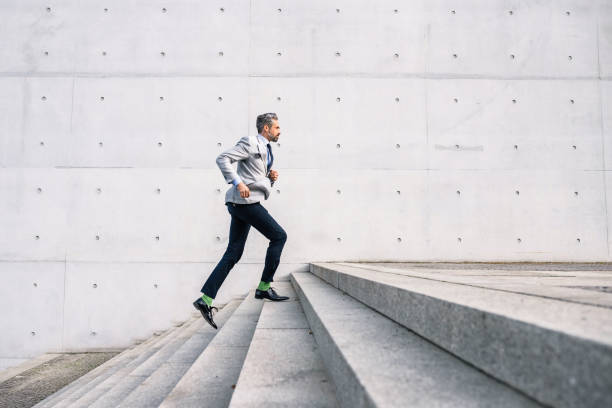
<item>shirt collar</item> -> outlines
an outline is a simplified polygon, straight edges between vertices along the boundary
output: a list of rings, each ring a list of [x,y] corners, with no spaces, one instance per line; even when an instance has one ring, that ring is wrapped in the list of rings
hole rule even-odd
[[[258,132],[258,138],[261,142],[265,144],[269,144],[269,141],[264,137],[260,134]]]

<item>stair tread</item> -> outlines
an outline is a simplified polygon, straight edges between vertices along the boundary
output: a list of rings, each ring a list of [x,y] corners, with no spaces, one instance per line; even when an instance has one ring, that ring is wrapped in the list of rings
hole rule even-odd
[[[37,408],[60,408],[68,405],[112,375],[122,367],[137,358],[140,353],[152,344],[157,342],[169,335],[174,328],[154,333],[150,338],[145,341],[131,346],[115,357],[59,390],[45,399],[35,406]]]
[[[92,408],[96,408],[115,407],[123,400],[150,375],[179,348],[182,346],[192,333],[200,327],[201,321],[197,318],[191,320],[182,326],[176,332],[166,343],[148,358],[122,378],[120,381],[88,406]]]
[[[254,290],[251,290],[246,297],[223,326],[162,403],[159,407],[201,407],[204,400],[208,408],[227,407],[244,361],[250,343],[263,305],[262,301],[254,298]]]
[[[488,376],[353,298],[347,295],[310,273],[292,273],[291,277],[296,287],[325,362],[336,386],[342,406],[381,406],[446,407],[466,406],[475,407],[535,407],[539,404]]]
[[[53,406],[58,403],[61,399],[68,398],[73,392],[94,380],[106,375],[113,367],[117,367],[117,365],[135,358],[136,353],[141,349],[147,346],[147,344],[156,340],[160,337],[168,334],[168,330],[156,332],[146,340],[131,345],[117,355],[107,361],[103,364],[97,367],[53,393],[43,400],[36,404],[33,408],[48,408]]]
[[[218,332],[206,322],[198,311],[200,323],[197,329],[184,344],[169,357],[147,378],[122,401],[118,406],[133,408],[147,408],[159,405],[171,391],[197,358]],[[241,300],[231,300],[215,315],[215,321],[220,330],[241,302]]]
[[[167,343],[173,339],[181,329],[195,321],[195,317],[192,317],[181,325],[172,327],[166,333],[145,346],[136,353],[134,358],[114,368],[112,373],[101,380],[94,378],[95,384],[92,388],[89,385],[75,395],[69,397],[62,400],[55,408],[60,408],[70,405],[70,407],[89,407],[92,403],[111,389],[123,379],[128,374],[153,355]]]
[[[509,290],[500,290],[500,276],[467,276],[465,271],[427,271],[424,267],[417,271],[382,267],[377,265],[338,263],[313,263],[311,267],[312,272],[334,286],[462,359],[546,405],[595,407],[612,405],[612,326],[612,310],[606,307],[577,303],[574,292],[568,293],[553,285],[561,284],[563,278],[547,271],[529,272],[538,277],[537,281],[555,279],[555,284],[539,283],[537,289],[528,289],[537,283],[516,284]],[[511,271],[504,271],[504,279],[518,282],[526,278],[527,271],[519,271],[517,277],[511,280]],[[586,278],[601,281],[603,272],[576,272]],[[548,285],[554,287],[554,296],[565,298],[546,298],[532,293],[543,293]],[[595,297],[588,295],[589,300],[601,299],[602,294]],[[576,277],[570,276],[574,285]]]
[[[464,276],[453,277],[448,274],[429,274],[422,270],[417,272],[374,266],[344,263],[316,263],[312,265],[331,267],[343,273],[359,276],[404,289],[496,314],[539,325],[547,328],[605,344],[612,345],[612,325],[607,324],[612,318],[612,312],[610,308],[567,301],[563,299],[543,297],[542,284],[539,292],[542,296],[537,296],[530,293],[522,293],[515,286],[514,291],[500,290],[500,284],[492,284],[468,279]],[[527,285],[523,285],[523,291],[535,291]],[[585,295],[595,296],[596,292],[586,292]],[[558,319],[559,313],[563,313],[564,319]],[[503,302],[498,301],[503,296]],[[608,296],[612,301],[612,296]]]
[[[229,406],[231,408],[280,406],[303,407],[332,407],[336,406],[334,385],[328,378],[317,346],[296,294],[290,282],[275,282],[274,286],[280,294],[290,296],[288,300],[277,302],[265,301],[257,326]]]

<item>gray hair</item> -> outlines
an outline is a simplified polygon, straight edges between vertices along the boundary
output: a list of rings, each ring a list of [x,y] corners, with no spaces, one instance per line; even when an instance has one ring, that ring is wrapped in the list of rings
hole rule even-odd
[[[273,123],[272,120],[278,120],[276,113],[265,113],[257,116],[256,127],[259,134],[264,129],[264,125],[269,125],[267,126],[271,127]]]

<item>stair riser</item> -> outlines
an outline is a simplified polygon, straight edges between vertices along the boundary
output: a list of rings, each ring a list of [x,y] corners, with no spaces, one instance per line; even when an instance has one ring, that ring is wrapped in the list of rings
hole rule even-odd
[[[612,352],[608,346],[509,318],[468,307],[398,287],[316,265],[311,265],[311,272],[335,287],[480,369],[545,404],[560,407],[591,407],[612,406]]]
[[[172,390],[181,378],[218,332],[200,317],[198,328],[185,343],[154,372],[126,397],[119,406],[123,406],[131,408],[146,408],[159,406],[163,400]],[[222,308],[215,317],[215,321],[220,330],[231,316],[240,303],[240,300],[232,300]]]
[[[105,374],[112,368],[126,361],[133,359],[137,352],[151,343],[163,336],[167,334],[167,331],[155,336],[152,336],[145,341],[139,344],[131,346],[103,364],[95,368],[79,378],[64,387],[37,404],[32,408],[49,408],[53,406],[62,399],[70,396],[73,392],[96,378]]]
[[[105,363],[99,372],[95,369],[81,378],[68,385],[68,390],[57,397],[53,396],[53,402],[45,407],[59,408],[67,406],[81,397],[104,381],[118,371],[124,366],[129,364],[148,348],[161,341],[173,331],[167,330],[158,336],[154,336],[150,339],[146,341],[110,360]]]
[[[291,298],[282,302],[265,301],[249,349],[228,408],[304,407],[315,408],[332,408],[337,406],[333,384],[327,375],[326,370],[311,330],[297,296],[290,282],[278,282],[274,285],[280,293]],[[262,357],[267,359],[262,365]]]
[[[207,408],[227,407],[231,398],[232,389],[231,385],[236,384],[262,308],[263,301],[254,299],[254,290],[252,290],[233,313],[229,320],[223,326],[166,398],[159,407],[166,408],[172,407],[191,408],[200,408],[205,400]],[[214,377],[209,373],[215,373]]]
[[[338,403],[341,408],[351,408],[356,407],[369,408],[378,406],[372,400],[363,386],[357,378],[357,374],[355,373],[342,355],[342,351],[338,347],[314,310],[312,305],[293,275],[291,275],[291,281],[300,300],[304,312],[315,337],[320,353],[324,361],[330,379],[334,382]]]
[[[297,289],[326,366],[337,387],[337,399],[342,407],[373,407],[452,408],[461,407],[484,408],[540,408],[541,405],[469,365],[394,321],[376,311],[310,273],[291,273],[292,279]]]
[[[135,389],[181,346],[194,331],[199,327],[201,322],[195,319],[191,324],[186,324],[177,329],[176,335],[165,344],[145,361],[135,368],[118,383],[97,399],[90,407],[95,408],[115,407],[131,393]]]
[[[166,344],[174,339],[185,324],[175,327],[166,335],[142,350],[135,358],[126,364],[124,364],[110,376],[76,399],[71,398],[63,404],[69,403],[72,408],[84,407],[88,407],[104,394],[110,390],[121,381],[121,379],[130,373],[141,364],[153,355]],[[190,320],[188,324],[196,320]],[[68,405],[61,405],[59,408]]]

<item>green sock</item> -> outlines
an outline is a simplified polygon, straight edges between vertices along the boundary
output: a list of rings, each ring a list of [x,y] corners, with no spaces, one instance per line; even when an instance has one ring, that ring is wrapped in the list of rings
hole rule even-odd
[[[260,281],[259,285],[257,289],[265,291],[269,289],[270,285],[270,283],[268,282]]]
[[[204,294],[202,294],[202,297],[201,297],[205,303],[209,306],[211,306],[213,301],[213,298],[211,298]]]

